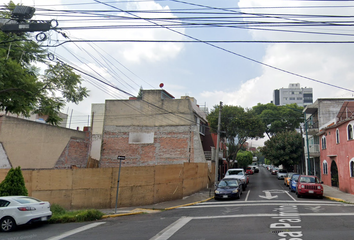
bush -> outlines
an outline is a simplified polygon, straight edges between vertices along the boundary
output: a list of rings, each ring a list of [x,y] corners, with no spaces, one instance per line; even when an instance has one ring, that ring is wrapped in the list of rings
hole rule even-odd
[[[58,204],[54,204],[52,205],[51,206],[51,210],[53,214],[50,220],[48,221],[51,223],[60,223],[77,222],[92,221],[96,220],[101,219],[104,214],[103,213],[99,211],[94,209],[84,210],[71,211],[67,211],[59,205]]]
[[[0,187],[0,196],[12,196],[16,195],[17,196],[21,195],[26,196],[28,195],[28,192],[26,188],[24,179],[22,174],[21,167],[14,168],[16,169],[11,168],[8,173],[4,180],[1,182]]]

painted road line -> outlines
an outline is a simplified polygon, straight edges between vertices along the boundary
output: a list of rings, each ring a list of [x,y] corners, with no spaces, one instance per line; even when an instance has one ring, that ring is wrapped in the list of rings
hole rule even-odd
[[[297,201],[294,197],[293,198],[287,190],[286,193],[287,194],[289,194],[287,195],[295,201]]]
[[[247,201],[250,193],[250,190],[248,190],[248,192],[246,196],[245,201]]]
[[[96,222],[98,223],[94,223],[83,226],[64,233],[60,235],[46,239],[47,240],[60,240],[67,237],[87,230],[98,226],[106,223],[104,222]]]
[[[237,207],[241,206],[245,207],[250,206],[274,206],[283,204],[285,203],[274,202],[276,203],[263,203],[255,204],[257,203],[247,204],[248,203],[242,204],[232,204],[214,205],[197,205],[191,206],[181,207],[182,209],[199,208],[211,208],[230,207]],[[323,204],[316,202],[312,203],[312,202],[307,203],[295,202],[291,202],[291,204],[299,206],[341,206],[345,206],[342,204],[335,204],[329,203],[331,204],[323,203]],[[347,206],[354,207],[349,205]]]
[[[210,202],[206,202],[197,204],[198,205],[211,205],[216,204],[221,205],[226,204],[230,204],[232,203],[236,205],[242,203],[275,203],[277,202],[281,204],[286,203],[294,203],[294,201],[290,200],[265,200],[249,201],[245,201],[236,200],[236,201],[215,202],[217,201]],[[330,201],[322,201],[324,200],[318,201],[308,201],[304,200],[306,201],[296,201],[299,203],[317,203],[322,204],[320,203],[329,204],[337,205],[339,204],[343,205],[343,203],[341,203]]]
[[[191,220],[193,219],[190,217],[182,217],[161,231],[156,235],[153,237],[149,239],[152,240],[166,240],[168,239],[174,234]]]

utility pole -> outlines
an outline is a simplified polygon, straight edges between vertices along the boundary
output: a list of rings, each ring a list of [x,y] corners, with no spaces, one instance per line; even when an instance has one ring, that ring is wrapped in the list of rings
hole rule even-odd
[[[218,121],[217,136],[217,140],[215,162],[215,185],[218,181],[218,176],[219,168],[218,170],[219,160],[219,153],[220,137],[221,119],[222,104],[223,104],[220,100],[219,112]]]
[[[307,152],[307,159],[305,163],[306,171],[306,175],[310,174],[309,173],[309,167],[310,163],[309,165],[310,161],[309,163],[310,159],[309,147],[308,134],[308,122],[306,118],[306,113],[304,113],[305,123],[306,138]]]

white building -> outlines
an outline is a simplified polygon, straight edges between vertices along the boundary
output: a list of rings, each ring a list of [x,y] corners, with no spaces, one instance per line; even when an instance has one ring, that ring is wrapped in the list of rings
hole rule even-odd
[[[295,103],[299,106],[301,106],[305,107],[308,105],[313,103],[313,89],[311,88],[300,88],[300,84],[298,83],[292,83],[291,85],[290,83],[288,88],[275,89],[273,95],[273,103],[276,105],[283,105]]]

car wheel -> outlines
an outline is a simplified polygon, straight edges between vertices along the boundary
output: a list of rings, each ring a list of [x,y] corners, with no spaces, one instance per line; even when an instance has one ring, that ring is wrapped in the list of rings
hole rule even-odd
[[[1,224],[1,231],[6,232],[8,232],[12,230],[16,227],[16,223],[14,219],[11,217],[3,217],[5,218],[1,219],[0,226]]]
[[[297,197],[300,198],[301,198],[301,195],[297,193]]]
[[[323,199],[323,195],[321,195],[320,194],[319,199]]]

